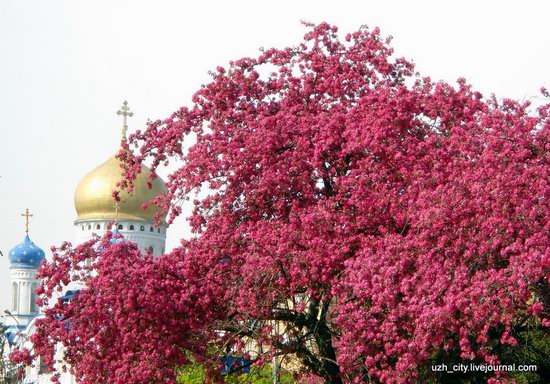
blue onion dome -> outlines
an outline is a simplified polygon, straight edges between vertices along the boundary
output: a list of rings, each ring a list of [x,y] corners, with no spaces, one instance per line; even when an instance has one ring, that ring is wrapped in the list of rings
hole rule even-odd
[[[23,242],[11,249],[9,253],[10,269],[20,268],[33,269],[37,269],[42,261],[45,259],[45,252],[31,241],[28,235],[26,235]]]

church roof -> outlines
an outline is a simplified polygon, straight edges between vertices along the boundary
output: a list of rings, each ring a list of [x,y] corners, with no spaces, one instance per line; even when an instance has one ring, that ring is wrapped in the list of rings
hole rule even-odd
[[[33,241],[26,235],[22,243],[19,244],[12,248],[9,253],[10,269],[20,268],[29,269],[36,269],[45,258],[45,253],[42,249],[35,245]]]
[[[115,213],[115,202],[112,195],[113,191],[119,189],[117,184],[123,180],[121,162],[114,156],[85,176],[78,185],[74,196],[75,206],[78,216],[77,220],[112,219],[146,221],[153,221],[158,208],[148,203],[153,199],[167,191],[163,181],[158,177],[154,179],[150,178],[151,172],[146,166],[142,165],[142,170],[135,180],[133,192],[129,194],[124,191],[120,192],[121,201],[117,212]]]
[[[124,164],[116,156],[112,156],[106,161],[94,169],[81,179],[75,192],[74,199],[75,208],[78,216],[76,222],[92,220],[131,220],[147,222],[153,222],[159,210],[156,206],[149,204],[151,200],[167,192],[166,186],[160,177],[153,177],[150,170],[146,165],[141,165],[141,171],[136,177],[133,183],[132,193],[120,189],[119,184],[123,179]],[[123,117],[123,123],[121,143],[126,142],[127,122],[127,117],[133,117],[126,100],[117,114]],[[115,190],[119,192],[120,201],[116,204],[112,194]],[[164,221],[164,217],[160,219]]]
[[[26,326],[16,325],[9,325],[5,330],[4,334],[9,344],[12,345],[14,341],[16,336],[21,332],[25,330]]]

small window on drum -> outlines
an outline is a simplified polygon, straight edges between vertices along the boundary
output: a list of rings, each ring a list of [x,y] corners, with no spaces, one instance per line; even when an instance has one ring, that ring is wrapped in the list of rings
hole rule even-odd
[[[122,230],[123,230],[123,225],[121,224],[120,223],[117,227],[117,229]]]
[[[38,286],[38,284],[36,283],[32,283],[31,288],[30,308],[30,311],[33,313],[38,313],[39,309],[37,304],[36,303],[36,298],[37,300],[36,294],[36,290]]]
[[[88,230],[91,230],[91,225],[88,225]]]
[[[142,225],[141,227],[140,225],[140,231],[144,231],[145,229],[146,228]]]
[[[134,229],[134,225],[130,225],[129,227],[130,228],[128,229],[133,231]]]
[[[150,232],[154,232],[154,228],[152,227],[150,227]]]
[[[39,359],[39,374],[44,374],[48,373],[48,365],[45,363],[43,358],[41,356]]]
[[[97,231],[98,230],[101,228],[100,224],[97,224],[96,227]]]
[[[19,288],[17,283],[13,282],[12,285],[12,311],[16,312],[17,310],[18,312],[18,298],[19,298],[18,294],[19,292]]]

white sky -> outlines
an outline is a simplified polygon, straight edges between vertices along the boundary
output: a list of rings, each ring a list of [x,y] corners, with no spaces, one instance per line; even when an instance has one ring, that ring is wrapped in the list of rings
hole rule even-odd
[[[49,247],[74,238],[73,222],[76,217],[73,204],[74,190],[80,178],[112,155],[118,144],[121,121],[115,113],[126,98],[135,115],[130,121],[130,131],[144,127],[146,120],[166,117],[180,106],[190,104],[190,96],[209,78],[207,71],[236,58],[257,55],[259,47],[283,47],[299,43],[305,31],[299,20],[326,21],[339,27],[342,36],[364,24],[381,27],[383,35],[393,35],[396,54],[413,60],[422,74],[452,82],[462,75],[484,94],[540,101],[538,90],[543,84],[550,88],[550,37],[547,24],[550,4],[540,1],[432,1],[227,1],[47,0],[0,0],[0,249],[5,254],[0,259],[0,312],[9,306],[9,250],[24,238],[24,221],[20,214],[28,207],[34,215],[30,227],[31,238],[49,253]],[[170,250],[187,231],[183,219],[169,230],[167,246]]]

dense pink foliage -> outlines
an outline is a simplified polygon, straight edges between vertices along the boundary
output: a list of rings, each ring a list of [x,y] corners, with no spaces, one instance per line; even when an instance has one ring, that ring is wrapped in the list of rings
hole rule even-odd
[[[284,353],[295,352],[309,370],[330,382],[361,382],[367,375],[385,383],[414,382],[420,368],[436,351],[458,349],[462,360],[496,363],[495,344],[515,345],[510,330],[516,316],[533,316],[548,324],[547,290],[550,269],[549,164],[550,139],[549,106],[540,107],[537,113],[530,113],[528,103],[483,98],[461,79],[455,86],[418,77],[409,61],[392,58],[392,50],[376,31],[363,29],[339,41],[334,28],[324,24],[312,27],[302,44],[294,48],[265,50],[258,58],[245,58],[231,63],[227,70],[219,66],[211,81],[195,94],[191,108],[184,107],[165,120],[150,123],[147,130],[132,136],[141,152],[126,174],[131,180],[143,159],[153,158],[153,168],[175,159],[184,163],[168,177],[169,194],[157,200],[174,217],[181,213],[180,202],[195,197],[195,209],[189,221],[197,236],[174,251],[155,260],[136,251],[129,243],[104,244],[99,258],[90,244],[57,252],[54,260],[42,269],[46,296],[68,278],[76,263],[92,256],[96,273],[83,279],[88,288],[70,303],[49,309],[34,340],[37,352],[46,353],[57,340],[66,344],[67,359],[85,383],[169,382],[174,376],[173,367],[186,363],[186,351],[205,357],[206,340],[214,341],[215,330],[230,330],[253,319],[284,321],[289,327],[287,344],[274,337],[269,326],[254,331],[254,337]],[[338,367],[322,364],[334,353]],[[70,328],[55,316],[71,319]]]
[[[203,322],[209,321],[209,302],[201,302],[200,297],[208,297],[208,288],[193,282],[198,275],[193,275],[190,270],[173,264],[166,257],[154,261],[152,256],[143,256],[133,243],[125,242],[110,245],[111,235],[107,235],[101,242],[91,241],[65,253],[67,245],[58,250],[54,250],[54,261],[42,268],[43,284],[41,288],[47,297],[56,297],[54,292],[61,282],[68,284],[70,274],[73,280],[87,283],[87,289],[82,290],[70,301],[56,299],[54,308],[47,310],[47,318],[39,320],[38,331],[32,338],[36,352],[44,354],[48,364],[53,364],[51,352],[57,341],[62,341],[65,346],[65,361],[77,367],[76,375],[92,383],[166,382],[163,378],[173,376],[175,366],[185,364],[187,359],[182,348],[193,348],[198,353],[206,347],[205,340],[200,340],[200,335],[194,335],[192,331],[202,326]],[[99,258],[96,253],[97,248],[101,250]]]

